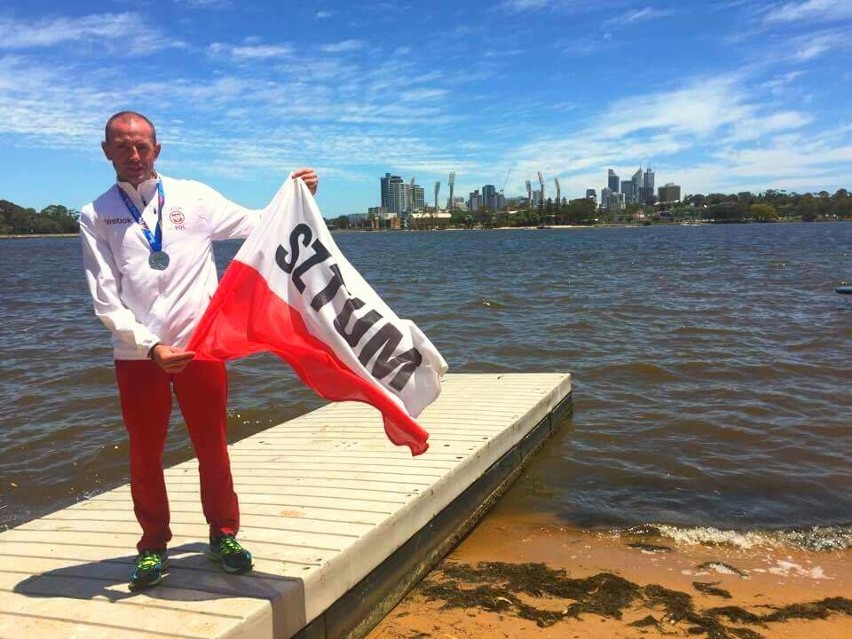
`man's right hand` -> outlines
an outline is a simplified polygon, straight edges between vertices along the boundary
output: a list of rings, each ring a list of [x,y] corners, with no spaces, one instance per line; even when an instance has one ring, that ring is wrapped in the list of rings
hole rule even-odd
[[[174,347],[162,344],[158,344],[152,350],[151,357],[156,364],[165,372],[173,374],[182,372],[189,362],[193,359],[195,352],[182,350]]]

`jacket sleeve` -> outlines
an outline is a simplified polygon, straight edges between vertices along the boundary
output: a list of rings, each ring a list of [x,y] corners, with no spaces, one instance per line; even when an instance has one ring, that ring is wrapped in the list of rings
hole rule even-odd
[[[258,224],[266,209],[249,209],[232,202],[210,187],[199,183],[196,187],[202,190],[202,197],[204,214],[208,221],[212,240],[219,240],[243,238],[247,237]]]
[[[133,314],[120,300],[120,275],[108,242],[98,235],[92,218],[94,213],[88,207],[84,207],[80,217],[80,232],[84,270],[89,291],[93,300],[95,314],[112,333],[115,342],[121,342],[135,348],[142,354],[146,354],[160,339],[138,321]]]

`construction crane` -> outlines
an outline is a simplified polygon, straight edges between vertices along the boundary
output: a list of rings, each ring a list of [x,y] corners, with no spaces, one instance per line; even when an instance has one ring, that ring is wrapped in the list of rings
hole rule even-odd
[[[455,178],[456,176],[455,172],[450,172],[448,181],[449,187],[449,207],[451,211],[455,210],[454,193]]]
[[[509,178],[516,163],[513,163],[508,170],[504,180],[502,188],[501,187],[500,192],[501,196],[503,194]]]
[[[532,192],[531,181],[527,179],[525,183],[528,197],[528,208],[532,209]]]
[[[558,177],[553,177],[554,180],[556,188],[556,205],[557,207],[561,206],[561,189]]]

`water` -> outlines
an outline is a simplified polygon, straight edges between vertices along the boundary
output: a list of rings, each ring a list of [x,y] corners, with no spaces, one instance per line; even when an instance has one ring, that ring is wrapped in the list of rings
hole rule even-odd
[[[577,526],[619,528],[654,523],[682,531],[714,527],[739,531],[784,531],[789,536],[816,526],[843,545],[852,545],[852,470],[850,338],[852,331],[852,299],[834,293],[834,286],[852,277],[852,223],[553,230],[337,234],[339,247],[398,314],[415,320],[444,354],[453,372],[518,372],[571,371],[574,376],[574,414],[505,498],[503,507],[555,517]],[[0,524],[11,526],[127,480],[127,439],[120,419],[107,332],[94,317],[84,286],[77,238],[0,240],[0,354]],[[322,405],[278,359],[263,354],[231,365],[230,440],[236,440]],[[192,455],[184,431],[176,420],[167,445],[167,465]],[[237,242],[226,242],[216,248],[222,268],[237,250]]]

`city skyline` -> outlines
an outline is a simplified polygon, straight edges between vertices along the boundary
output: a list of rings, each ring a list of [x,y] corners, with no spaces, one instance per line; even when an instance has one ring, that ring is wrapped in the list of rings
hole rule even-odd
[[[607,169],[607,185],[600,190],[601,198],[597,197],[597,188],[585,188],[585,194],[562,193],[558,178],[553,179],[556,195],[546,189],[547,180],[541,172],[537,172],[539,188],[533,189],[531,180],[526,181],[528,201],[534,206],[550,200],[555,203],[561,201],[568,202],[574,199],[591,198],[604,210],[622,209],[628,204],[671,203],[681,201],[682,191],[681,186],[669,181],[660,187],[656,186],[656,172],[650,165],[643,169],[641,165],[629,180],[624,180],[611,168]],[[435,204],[426,203],[424,188],[416,183],[413,176],[409,182],[402,177],[386,172],[384,177],[380,177],[379,206],[367,206],[367,214],[373,214],[384,219],[403,217],[409,213],[436,209]],[[438,209],[465,208],[474,212],[482,207],[497,211],[505,207],[512,201],[523,200],[523,196],[517,195],[508,197],[493,184],[484,184],[469,193],[468,198],[456,197],[456,205],[452,205],[449,194],[443,204],[436,199],[441,185],[439,180],[435,196]],[[351,211],[349,215],[362,215],[364,211]],[[456,177],[454,172],[448,178],[448,183]],[[610,195],[623,196],[609,201]],[[462,202],[463,206],[458,208],[458,202]]]
[[[322,174],[318,202],[327,218],[376,206],[376,176],[389,172],[422,185],[429,203],[436,180],[446,201],[448,173],[457,173],[456,193],[465,195],[490,183],[509,197],[526,196],[525,182],[542,172],[552,193],[556,177],[566,197],[581,197],[587,188],[601,189],[601,166],[629,178],[639,165],[648,165],[689,193],[785,190],[804,192],[838,189],[852,184],[852,122],[847,109],[852,90],[848,58],[852,5],[848,0],[651,0],[607,0],[595,4],[569,0],[503,0],[460,4],[439,0],[426,6],[368,0],[356,5],[335,0],[283,10],[271,0],[101,0],[61,4],[51,0],[8,0],[0,13],[0,197],[36,209],[55,203],[77,208],[103,191],[114,177],[99,148],[105,118],[121,108],[139,109],[155,121],[163,148],[158,165],[164,174],[203,180],[240,204],[264,206],[289,170],[312,165]]]

